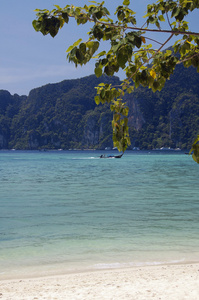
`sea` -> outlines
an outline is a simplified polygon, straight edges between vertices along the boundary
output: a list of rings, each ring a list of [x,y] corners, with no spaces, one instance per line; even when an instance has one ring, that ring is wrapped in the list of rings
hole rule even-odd
[[[121,159],[112,158],[101,159],[100,155],[117,154],[113,151],[19,151],[0,151],[0,279],[18,278],[40,276],[118,268],[125,268],[150,265],[189,263],[199,262],[199,167],[190,156],[181,151],[126,151]]]

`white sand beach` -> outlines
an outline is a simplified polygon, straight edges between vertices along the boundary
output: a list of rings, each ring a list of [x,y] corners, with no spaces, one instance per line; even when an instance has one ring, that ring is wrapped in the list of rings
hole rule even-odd
[[[145,300],[195,300],[199,300],[199,263],[192,264],[164,265],[154,266],[138,267],[122,269],[103,270],[90,272],[44,277],[8,280],[0,280],[0,300],[32,300],[53,299],[64,300],[68,299],[72,300],[79,299],[83,300],[106,299],[118,300],[116,299]]]

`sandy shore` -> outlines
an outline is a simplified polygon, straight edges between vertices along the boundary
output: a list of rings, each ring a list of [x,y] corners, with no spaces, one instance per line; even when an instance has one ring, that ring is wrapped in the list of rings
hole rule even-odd
[[[110,299],[115,300],[120,299],[141,300],[161,300],[199,300],[199,264],[184,264],[182,265],[168,265],[144,267],[137,267],[129,269],[105,270],[90,272],[38,278],[7,280],[0,281],[0,299],[13,300],[37,300],[45,299],[72,300],[79,299],[84,300],[93,299]]]

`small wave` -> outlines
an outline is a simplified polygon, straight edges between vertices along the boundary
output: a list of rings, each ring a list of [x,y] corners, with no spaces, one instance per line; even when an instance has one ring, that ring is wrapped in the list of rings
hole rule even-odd
[[[99,157],[85,157],[83,158],[72,158],[72,160],[86,160],[95,159],[99,159]]]
[[[163,265],[168,264],[176,264],[181,263],[185,261],[184,257],[183,259],[179,260],[164,261],[160,261],[144,262],[138,262],[120,263],[102,263],[96,264],[92,267],[95,269],[114,269],[130,267],[134,267],[149,266]]]

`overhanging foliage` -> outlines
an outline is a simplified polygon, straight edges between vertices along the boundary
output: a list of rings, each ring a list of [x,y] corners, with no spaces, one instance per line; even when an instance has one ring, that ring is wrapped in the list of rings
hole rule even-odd
[[[73,5],[67,5],[63,8],[56,5],[52,12],[46,9],[42,10],[36,9],[37,19],[33,21],[33,27],[44,35],[50,34],[53,38],[63,26],[69,22],[70,18],[75,18],[77,25],[89,23],[90,22],[93,26],[88,34],[88,40],[84,42],[80,39],[67,49],[67,57],[69,61],[75,63],[75,66],[87,64],[93,57],[96,61],[94,72],[98,78],[103,74],[113,75],[121,69],[125,72],[126,77],[120,86],[113,86],[110,84],[100,84],[97,88],[97,93],[95,100],[97,104],[108,102],[113,112],[113,123],[112,121],[114,146],[120,151],[125,151],[130,143],[128,128],[128,109],[123,99],[125,93],[130,93],[140,85],[150,87],[154,92],[163,88],[166,81],[174,71],[177,64],[183,63],[185,67],[194,66],[199,72],[199,33],[195,32],[190,32],[188,24],[185,19],[186,16],[199,7],[199,0],[180,0],[176,1],[172,0],[165,1],[161,0],[147,6],[145,18],[145,23],[140,26],[137,24],[135,12],[131,8],[130,0],[125,0],[115,9],[116,21],[111,18],[108,9],[104,6],[105,2],[99,3],[92,1],[90,6],[76,7]],[[150,37],[150,32],[157,33],[161,33],[165,35],[165,41],[161,42]],[[109,49],[96,53],[102,41],[110,41]],[[173,40],[173,51],[170,50],[164,51],[166,46]],[[195,161],[199,162],[199,155],[197,151],[194,158]],[[162,29],[163,22],[167,29]],[[179,40],[175,41],[178,36]]]

